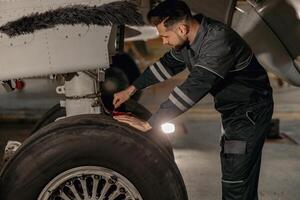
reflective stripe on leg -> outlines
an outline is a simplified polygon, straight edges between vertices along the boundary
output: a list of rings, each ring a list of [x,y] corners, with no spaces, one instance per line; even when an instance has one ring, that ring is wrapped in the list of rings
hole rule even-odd
[[[231,181],[222,179],[222,182],[227,183],[233,184],[238,183],[242,183],[245,181],[243,180],[235,181]]]

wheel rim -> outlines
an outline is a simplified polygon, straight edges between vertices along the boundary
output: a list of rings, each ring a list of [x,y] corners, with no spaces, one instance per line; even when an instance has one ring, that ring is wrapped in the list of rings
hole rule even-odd
[[[68,170],[60,174],[50,181],[42,191],[39,196],[38,200],[143,200],[140,194],[133,184],[126,178],[120,174],[112,170],[103,167],[89,166],[85,166],[83,167],[79,167]]]

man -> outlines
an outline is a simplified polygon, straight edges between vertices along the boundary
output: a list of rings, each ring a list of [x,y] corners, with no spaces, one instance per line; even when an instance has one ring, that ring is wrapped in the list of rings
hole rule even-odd
[[[224,24],[201,15],[192,16],[189,7],[182,1],[165,1],[149,12],[148,19],[157,29],[164,45],[168,45],[173,48],[157,62],[146,69],[142,75],[129,87],[125,90],[115,94],[113,104],[117,107],[128,99],[135,91],[163,81],[184,70],[186,65],[190,72],[184,83],[174,89],[167,100],[161,104],[159,110],[152,116],[148,122],[141,121],[131,117],[123,116],[116,117],[119,121],[126,122],[142,131],[147,131],[154,127],[172,119],[184,112],[194,105],[208,93],[214,95],[215,107],[221,114],[224,129],[221,141],[222,189],[223,200],[254,200],[258,199],[257,191],[261,160],[261,155],[265,137],[269,127],[273,111],[272,91],[266,71],[262,67],[257,61],[250,48],[238,34]]]

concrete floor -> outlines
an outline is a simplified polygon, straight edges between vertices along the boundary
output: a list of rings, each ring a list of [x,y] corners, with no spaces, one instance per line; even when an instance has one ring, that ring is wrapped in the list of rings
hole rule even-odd
[[[219,122],[214,121],[196,120],[188,120],[186,125],[189,132],[187,135],[177,136],[174,140],[174,145],[176,161],[184,178],[189,195],[189,199],[194,200],[212,200],[221,199],[220,167],[219,150],[220,127]],[[299,172],[300,168],[300,146],[293,143],[287,139],[277,140],[279,141],[268,140],[265,145],[263,152],[263,157],[259,191],[260,199],[265,200],[294,200],[299,199],[300,176]],[[291,131],[290,127],[297,127],[300,131],[300,121],[282,121],[282,131]]]
[[[220,124],[219,114],[213,110],[212,98],[208,96],[204,99],[192,109],[176,120],[184,124],[189,134],[180,134],[172,136],[171,140],[174,146],[176,161],[183,176],[188,192],[190,200],[214,200],[221,199],[221,194],[219,152]],[[274,90],[275,104],[275,112],[274,116],[281,118],[281,132],[285,133],[290,139],[286,138],[279,140],[268,140],[263,151],[263,155],[261,175],[259,189],[260,200],[295,200],[299,199],[300,193],[300,146],[295,143],[300,143],[300,89],[292,87],[276,88]],[[0,123],[0,156],[2,156],[3,150],[5,145],[8,140],[17,140],[21,141],[26,138],[33,124],[29,123]],[[177,82],[165,83],[163,90],[154,87],[145,91],[141,103],[145,105],[152,111],[156,109],[160,102],[167,98],[170,90]]]

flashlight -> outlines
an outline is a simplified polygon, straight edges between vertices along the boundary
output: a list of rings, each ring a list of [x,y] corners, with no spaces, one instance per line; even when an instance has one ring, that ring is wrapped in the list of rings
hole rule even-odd
[[[165,123],[161,125],[161,127],[162,131],[166,134],[171,134],[175,132],[175,125],[171,123]]]

